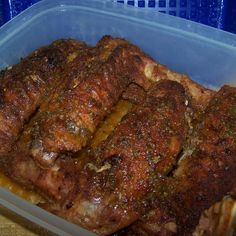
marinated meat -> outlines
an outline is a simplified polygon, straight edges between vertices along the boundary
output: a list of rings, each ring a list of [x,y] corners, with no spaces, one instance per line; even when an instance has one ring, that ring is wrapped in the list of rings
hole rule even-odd
[[[139,73],[143,66],[137,54],[141,54],[140,50],[123,40],[104,37],[98,44],[94,51],[93,55],[82,70],[78,69],[80,72],[76,81],[73,81],[73,85],[50,103],[38,124],[38,130],[32,142],[32,148],[31,153],[41,165],[47,166],[52,164],[58,154],[70,151],[75,152],[81,150],[82,147],[86,145],[93,135],[97,127],[110,112],[120,97],[122,93],[135,78],[138,83],[144,83],[143,75]],[[130,59],[133,63],[127,63]]]
[[[54,99],[52,100],[42,116],[40,122],[37,122],[37,128],[33,135],[31,153],[38,163],[44,167],[48,167],[53,164],[59,154],[67,152],[75,152],[81,150],[92,137],[97,127],[112,110],[113,107],[127,87],[132,89],[134,83],[146,90],[151,86],[151,82],[161,79],[169,79],[179,81],[184,84],[193,98],[194,104],[200,106],[203,99],[208,100],[212,92],[203,88],[190,80],[185,76],[179,75],[156,63],[149,57],[143,53],[140,49],[124,40],[107,36],[98,42],[97,46],[93,50],[92,55],[83,68],[77,67],[77,71],[73,73],[79,74],[77,79],[72,81],[72,86]],[[133,95],[128,90],[124,95]]]
[[[94,48],[73,40],[60,40],[47,47],[38,50],[13,67],[1,72],[0,77],[2,81],[0,88],[1,99],[0,116],[0,167],[7,175],[28,188],[35,190],[45,197],[49,202],[42,207],[101,235],[108,235],[133,224],[124,234],[145,235],[191,235],[200,218],[201,213],[230,191],[235,192],[236,187],[234,183],[236,170],[235,161],[236,119],[235,121],[236,89],[225,85],[217,94],[190,80],[187,76],[179,74],[156,62],[137,47],[122,39],[105,36]],[[112,113],[115,105],[122,98],[134,103],[126,116],[111,129],[112,133],[103,137],[103,143],[92,139],[95,132],[107,116]]]
[[[10,151],[13,145],[19,136],[25,124],[35,112],[43,101],[47,98],[48,94],[53,93],[55,88],[64,82],[59,75],[65,63],[70,56],[78,50],[84,48],[86,44],[73,40],[59,40],[50,45],[37,50],[23,60],[18,64],[8,68],[0,73],[0,79],[1,80],[0,89],[0,158]]]
[[[90,157],[85,156],[85,161],[81,160],[82,164],[78,164],[79,168],[77,193],[69,196],[66,202],[60,208],[57,204],[54,209],[51,203],[47,209],[73,222],[77,223],[90,230],[102,235],[107,235],[128,225],[138,219],[142,213],[147,210],[146,201],[146,197],[154,191],[153,187],[158,180],[160,175],[166,175],[175,163],[180,152],[189,128],[186,118],[187,109],[186,102],[188,98],[183,87],[177,82],[162,80],[151,88],[143,104],[135,107],[127,114],[113,132],[95,151],[95,157],[90,149]]]
[[[144,89],[138,85],[133,83],[131,84],[130,84],[126,91],[122,94],[122,98],[134,104],[142,104],[145,99],[146,94]]]
[[[156,191],[163,194],[157,194],[153,204],[156,205],[156,209],[152,210],[135,224],[132,228],[136,235],[163,235],[169,225],[173,226],[168,235],[174,233],[181,235],[191,235],[199,220],[201,213],[212,205],[236,187],[235,183],[236,175],[236,89],[225,85],[213,98],[202,116],[191,139],[191,143],[187,148],[185,157],[180,162],[177,169],[174,174],[174,177],[164,180],[162,184],[157,185]]]

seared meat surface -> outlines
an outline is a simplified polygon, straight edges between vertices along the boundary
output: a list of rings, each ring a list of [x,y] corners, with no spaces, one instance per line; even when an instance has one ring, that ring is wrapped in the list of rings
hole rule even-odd
[[[0,157],[4,156],[7,152],[11,150],[12,146],[19,136],[22,130],[24,125],[45,99],[47,98],[48,94],[53,93],[55,88],[64,82],[59,75],[68,57],[76,51],[85,47],[85,44],[74,40],[60,40],[55,42],[51,45],[40,49],[34,52],[23,60],[18,64],[8,68],[0,73],[0,153]]]
[[[63,202],[76,188],[77,181],[75,177],[79,172],[78,159],[82,159],[84,161],[79,161],[80,165],[88,160],[85,158],[80,158],[81,154],[76,154],[78,157],[71,159],[71,155],[67,154],[66,159],[64,155],[62,155],[57,159],[54,165],[48,168],[43,168],[30,158],[29,144],[31,140],[31,125],[34,124],[34,119],[28,126],[26,130],[22,135],[20,140],[17,144],[15,150],[8,154],[7,161],[3,167],[5,173],[19,183],[26,187],[38,192],[47,199],[57,202]],[[89,145],[94,148],[98,146],[113,130],[115,124],[119,123],[120,119],[126,114],[131,107],[131,104],[123,101],[118,103],[113,112],[104,123],[101,128],[98,129],[92,141]]]
[[[55,213],[101,235],[107,235],[130,224],[139,218],[141,214],[147,210],[146,201],[146,197],[152,193],[155,182],[158,181],[159,175],[166,175],[175,163],[188,131],[188,122],[186,119],[187,108],[186,103],[187,98],[184,88],[176,82],[164,80],[153,86],[147,94],[144,103],[135,107],[127,114],[109,137],[94,151],[96,155],[92,156],[91,149],[89,158],[85,157],[86,161],[81,160],[78,177],[78,192],[70,198],[68,198],[65,204],[59,209],[55,205],[55,211],[50,203],[49,209]]]
[[[200,218],[201,213],[230,191],[235,192],[236,187],[234,183],[236,170],[235,162],[236,126],[236,89],[225,85],[217,94],[190,80],[187,76],[176,73],[157,63],[137,47],[122,39],[105,36],[92,48],[83,43],[72,40],[60,40],[33,53],[18,64],[0,73],[1,82],[0,89],[1,98],[0,117],[0,168],[5,174],[26,187],[40,193],[49,202],[41,206],[52,212],[101,235],[108,235],[131,225],[122,235],[191,235]],[[111,116],[119,99],[126,99],[126,108],[106,133],[96,133],[106,122],[107,116]]]
[[[149,60],[146,65],[144,71],[146,76],[148,80],[153,81],[155,82],[160,80],[161,79],[166,79],[175,81],[181,83],[181,84],[188,92],[191,97],[192,101],[192,105],[197,113],[200,111],[204,110],[205,106],[207,105],[211,98],[214,93],[214,91],[207,89],[193,81],[188,77],[185,75],[177,73],[167,68],[166,66],[159,64],[152,60],[151,61]]]
[[[129,44],[124,40],[114,40],[108,37],[104,37],[98,44],[94,50],[94,54],[87,63],[83,70],[78,69],[80,72],[76,81],[73,81],[73,85],[57,98],[51,101],[49,106],[45,112],[44,116],[38,124],[38,133],[32,143],[32,154],[39,159],[49,159],[48,156],[56,157],[57,154],[70,151],[75,152],[81,150],[82,147],[86,145],[88,140],[92,137],[98,125],[111,111],[113,107],[117,102],[121,95],[132,81],[139,83],[145,87],[148,87],[148,81],[145,81],[143,74],[140,72],[144,66],[139,57],[143,55],[139,49]]]
[[[112,110],[114,106],[123,93],[124,98],[128,97],[135,102],[139,102],[137,96],[132,96],[136,90],[140,101],[142,99],[144,91],[150,87],[153,81],[157,81],[161,78],[182,81],[185,87],[193,98],[194,103],[199,105],[198,96],[204,97],[206,101],[211,94],[211,92],[192,82],[185,76],[175,75],[175,73],[156,63],[138,48],[124,40],[120,39],[114,39],[108,36],[100,40],[95,48],[92,49],[82,69],[78,64],[81,60],[74,59],[76,66],[72,74],[69,69],[69,76],[67,73],[64,77],[69,77],[75,73],[77,76],[75,80],[71,80],[71,85],[62,93],[54,99],[50,100],[50,104],[45,110],[40,121],[37,121],[37,128],[33,135],[31,146],[31,154],[37,160],[39,164],[45,167],[52,165],[59,154],[67,152],[75,152],[81,150],[93,136],[97,127]]]
[[[157,195],[154,205],[157,204],[157,207],[132,226],[135,235],[163,235],[170,225],[172,225],[172,229],[169,228],[169,235],[177,230],[177,235],[190,235],[198,223],[201,213],[212,205],[236,187],[235,183],[236,175],[236,114],[235,110],[236,106],[236,89],[225,85],[213,98],[201,117],[191,140],[193,144],[190,144],[185,157],[179,164],[177,169],[174,174],[173,178],[165,179],[161,186],[157,186],[157,193],[160,187],[162,193],[164,185],[164,195]]]

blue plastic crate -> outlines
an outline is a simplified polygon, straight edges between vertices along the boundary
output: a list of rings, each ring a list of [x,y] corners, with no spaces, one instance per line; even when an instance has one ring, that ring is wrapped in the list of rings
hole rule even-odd
[[[150,8],[155,9],[163,13],[166,13],[175,16],[177,16],[218,28],[228,31],[236,33],[236,0],[110,0],[115,1],[132,6],[143,8]],[[40,0],[0,0],[0,25],[12,18],[31,5]]]
[[[233,32],[236,32],[236,0],[118,0],[118,2],[129,5],[139,7],[148,8],[152,8],[157,10],[163,13],[167,13],[171,15],[177,16],[212,26],[218,28],[226,30]]]
[[[39,1],[40,0],[0,0],[0,23],[2,22],[6,22],[11,19],[15,16],[17,15],[24,10],[33,4]]]

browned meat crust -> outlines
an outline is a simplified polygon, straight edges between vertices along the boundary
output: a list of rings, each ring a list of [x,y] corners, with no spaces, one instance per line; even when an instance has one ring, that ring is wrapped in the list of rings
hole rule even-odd
[[[50,209],[55,213],[83,226],[84,227],[99,234],[106,235],[126,226],[133,222],[149,207],[145,205],[145,199],[148,194],[152,193],[154,184],[160,174],[166,175],[176,160],[188,131],[188,123],[186,119],[187,106],[185,105],[187,97],[182,86],[176,82],[168,81],[163,80],[153,87],[148,93],[144,103],[134,108],[122,121],[116,128],[111,136],[95,151],[96,155],[89,158],[83,164],[78,177],[78,193],[67,200],[62,209]]]
[[[74,52],[79,48],[83,48],[85,44],[72,40],[60,40],[55,42],[51,45],[40,49],[34,52],[23,60],[18,64],[1,72],[0,78],[1,82],[0,89],[0,156],[4,155],[11,150],[12,146],[17,139],[24,125],[48,95],[48,93],[51,93],[56,86],[63,82],[58,75],[58,74],[66,60],[67,56]]]
[[[122,39],[115,39],[105,36],[93,50],[83,69],[79,68],[73,70],[78,76],[76,80],[72,81],[72,85],[64,92],[51,101],[37,125],[37,130],[33,135],[32,148],[31,153],[40,165],[47,167],[53,164],[59,153],[80,151],[92,137],[97,127],[104,118],[111,112],[114,105],[128,86],[130,88],[122,95],[127,98],[132,96],[134,85],[129,86],[132,83],[136,83],[145,90],[149,88],[152,82],[161,79],[169,79],[179,81],[184,85],[193,99],[194,106],[203,106],[207,103],[212,92],[203,88],[190,80],[185,76],[179,75],[156,63],[139,49],[133,45]],[[136,91],[142,95],[142,89],[138,91],[136,86]],[[69,73],[70,77],[73,74]],[[138,102],[136,97],[136,103]]]
[[[191,97],[192,103],[193,108],[194,107],[195,111],[200,111],[204,110],[204,109],[212,97],[214,93],[214,91],[207,89],[193,81],[187,76],[182,74],[177,73],[171,70],[167,67],[163,65],[159,64],[154,61],[149,60],[145,68],[145,74],[147,78],[151,81],[158,81],[161,79],[166,79],[176,81],[182,84]]]
[[[192,152],[194,153],[188,155],[180,162],[173,179],[164,180],[164,196],[160,194],[154,202],[158,205],[157,209],[152,211],[132,227],[137,235],[163,235],[162,229],[166,229],[166,224],[172,224],[177,230],[177,235],[190,235],[198,223],[201,213],[229,192],[235,187],[236,171],[236,89],[225,85],[214,97],[201,118],[195,132],[193,141],[195,146]],[[163,217],[162,213],[167,211],[167,215]],[[157,191],[160,187],[163,194],[163,187],[158,186]]]
[[[122,94],[122,99],[127,100],[132,103],[135,104],[142,104],[144,102],[146,94],[144,89],[138,85],[133,83],[131,84],[130,84],[126,91]]]
[[[32,103],[28,103],[23,93],[26,85],[22,77],[24,73],[20,71],[31,66],[27,57],[26,62],[13,67],[12,71],[23,73],[16,81],[24,84],[13,99],[14,89],[10,100],[14,106],[21,106],[24,116],[11,131],[15,139],[6,143],[7,149],[3,149],[2,156],[9,157],[0,165],[8,175],[29,188],[36,190],[50,200],[55,201],[55,205],[50,204],[48,209],[97,233],[106,235],[129,225],[153,207],[152,199],[159,199],[157,192],[170,194],[170,199],[175,196],[175,191],[165,189],[166,184],[159,184],[162,180],[161,176],[167,175],[175,164],[182,147],[191,123],[192,108],[197,112],[202,111],[212,96],[213,92],[204,88],[190,80],[187,76],[180,75],[155,62],[136,47],[121,39],[114,39],[110,37],[104,37],[94,48],[90,48],[83,44],[70,41],[59,41],[53,44],[51,51],[60,58],[51,67],[46,49],[41,49],[35,54],[46,51],[46,56],[42,56],[34,62],[34,56],[29,57],[33,63],[26,75],[30,77],[34,73],[41,78],[27,84],[30,89],[36,82],[35,92],[32,96]],[[116,128],[106,141],[95,150],[89,150],[86,155],[72,154],[85,146],[104,117],[112,112],[113,106],[121,96],[137,104]],[[24,125],[32,117],[12,151],[6,155],[8,145],[14,144]],[[3,89],[10,87],[11,76],[7,77],[9,71],[2,72],[3,82]],[[169,219],[169,201],[161,206],[166,213],[159,214],[162,219]],[[181,184],[182,177],[176,177],[176,181],[166,181],[177,190]],[[17,118],[7,111],[6,115],[1,117],[4,121],[0,126],[6,122],[7,116],[11,115],[11,122]],[[26,103],[26,108],[16,101],[15,97]],[[0,144],[6,140],[0,136]],[[5,109],[10,109],[11,105],[7,105]],[[177,214],[170,219],[177,219]],[[44,68],[35,70],[38,66]]]
[[[70,151],[76,152],[82,148],[92,136],[98,125],[111,111],[114,105],[118,100],[122,93],[131,82],[136,78],[137,82],[144,83],[143,75],[139,73],[143,66],[138,57],[140,50],[123,40],[119,39],[115,40],[109,37],[105,37],[99,42],[97,47],[93,51],[92,56],[87,63],[85,68],[78,73],[76,84],[73,80],[74,86],[69,88],[65,92],[55,99],[50,101],[50,105],[42,116],[41,120],[38,124],[38,135],[36,135],[32,143],[32,153],[42,165],[46,158],[45,165],[52,164],[53,159],[48,161],[52,155],[54,158],[58,153]],[[130,59],[133,63],[127,63]]]

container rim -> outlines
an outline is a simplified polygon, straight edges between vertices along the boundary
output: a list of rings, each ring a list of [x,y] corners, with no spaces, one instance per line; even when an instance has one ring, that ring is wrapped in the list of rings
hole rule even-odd
[[[234,49],[236,48],[236,36],[235,34],[218,29],[178,17],[160,13],[154,9],[138,8],[124,4],[120,4],[114,0],[92,0],[88,1],[84,0],[76,1],[78,0],[42,0],[33,5],[8,22],[0,28],[0,48],[7,41],[33,21],[44,14],[53,11],[65,11],[73,9],[78,9],[89,12],[106,15],[112,17],[119,18],[153,27],[167,29],[173,33],[176,33],[186,37],[191,37],[196,39],[210,42],[210,43],[220,47],[224,47]]]

